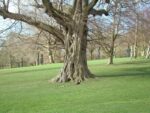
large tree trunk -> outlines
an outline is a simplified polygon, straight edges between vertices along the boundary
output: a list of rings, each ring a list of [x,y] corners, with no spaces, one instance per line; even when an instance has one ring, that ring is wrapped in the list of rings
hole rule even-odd
[[[7,7],[6,9],[7,4],[4,3],[2,7],[0,7],[0,15],[4,17],[4,19],[6,18],[10,18],[15,20],[22,21],[29,24],[34,26],[42,30],[46,31],[55,36],[58,40],[64,44],[65,43],[66,56],[65,57],[64,66],[60,74],[55,80],[55,81],[64,82],[71,80],[75,81],[79,83],[86,78],[92,77],[88,69],[87,62],[86,54],[87,38],[87,22],[88,16],[89,14],[98,15],[102,16],[103,14],[107,16],[108,16],[108,11],[104,9],[100,10],[93,9],[96,5],[98,2],[98,0],[74,0],[73,5],[71,8],[70,6],[67,14],[67,10],[63,12],[61,7],[58,9],[54,7],[55,5],[49,0],[41,0],[42,4],[41,3],[36,2],[36,6],[37,5],[41,4],[40,6],[44,6],[42,7],[37,7],[40,8],[44,8],[45,12],[45,14],[51,18],[52,17],[58,25],[59,25],[65,29],[66,29],[66,38],[64,32],[55,25],[51,25],[46,22],[41,20],[41,22],[37,17],[37,21],[35,21],[36,18],[31,17],[24,14],[9,12]],[[104,3],[109,3],[110,1],[108,0]],[[60,5],[64,5],[62,1]],[[40,15],[43,16],[43,14]]]
[[[53,79],[54,81],[59,82],[66,82],[72,80],[70,81],[75,81],[77,84],[84,80],[86,79],[84,78],[87,78],[92,77],[87,65],[86,50],[86,36],[80,37],[77,36],[79,35],[76,35],[72,36],[67,36],[66,42],[66,46],[65,51],[66,49],[66,54],[64,62],[64,65],[61,71],[60,75],[57,76],[57,78]]]
[[[76,15],[74,18],[75,22],[74,27],[73,29],[69,29],[67,33],[67,35],[65,41],[65,47],[66,55],[64,61],[64,65],[60,73],[56,78],[52,79],[52,81],[58,82],[62,82],[73,81],[77,84],[78,84],[82,81],[83,81],[87,78],[93,77],[93,76],[90,72],[87,65],[86,49],[87,45],[87,31],[88,33],[87,24],[87,16],[86,19],[84,18],[80,15]]]

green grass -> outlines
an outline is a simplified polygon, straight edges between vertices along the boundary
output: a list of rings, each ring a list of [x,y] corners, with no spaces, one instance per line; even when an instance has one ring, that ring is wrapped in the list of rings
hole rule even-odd
[[[106,65],[107,61],[105,60],[101,60],[89,61],[89,66],[91,70],[97,77],[93,79],[88,80],[79,85],[75,85],[74,83],[58,84],[52,84],[48,83],[48,80],[56,75],[59,71],[62,64],[56,64],[33,67],[30,67],[11,69],[0,70],[0,113],[150,113],[150,60],[142,60],[140,59],[136,60],[132,60],[125,58],[115,59],[116,65]]]

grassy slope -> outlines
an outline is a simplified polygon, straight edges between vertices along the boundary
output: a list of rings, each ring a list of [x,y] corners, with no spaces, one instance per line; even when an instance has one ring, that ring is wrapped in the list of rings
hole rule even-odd
[[[47,83],[49,79],[57,74],[62,64],[58,64],[48,65],[33,67],[29,67],[17,69],[12,69],[0,70],[0,113],[150,113],[150,61],[141,60],[133,61],[130,64],[130,59],[117,59],[115,65],[111,66],[105,65],[106,60],[98,61],[90,61],[89,64],[90,68],[95,75],[97,75],[97,78],[86,81],[80,85],[74,85],[73,83],[61,84],[53,84]]]

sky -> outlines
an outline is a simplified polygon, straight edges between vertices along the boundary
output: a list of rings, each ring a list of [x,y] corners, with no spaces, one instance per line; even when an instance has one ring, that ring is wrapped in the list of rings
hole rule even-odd
[[[5,38],[9,33],[14,32],[20,32],[20,30],[23,26],[22,33],[27,34],[29,35],[35,33],[33,32],[37,32],[37,29],[36,29],[31,26],[27,24],[22,22],[16,22],[14,21],[16,20],[8,19],[2,19],[4,18],[0,16],[0,41],[4,39],[5,39]],[[11,0],[15,3],[11,3],[9,6],[9,11],[14,13],[17,12],[18,12],[18,8],[15,2],[17,2],[17,0]],[[31,3],[31,0],[22,0],[20,1],[24,3],[24,6],[25,10],[29,10],[31,8],[27,7],[27,3]],[[10,29],[8,29],[11,25],[12,27],[12,23],[13,25],[14,26]],[[27,1],[29,2],[26,2]],[[14,23],[15,22],[15,25]],[[6,32],[3,32],[4,31]]]

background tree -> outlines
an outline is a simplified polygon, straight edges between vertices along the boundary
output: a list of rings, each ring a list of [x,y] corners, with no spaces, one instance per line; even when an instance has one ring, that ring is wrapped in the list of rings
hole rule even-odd
[[[102,49],[103,47],[103,50],[107,55],[109,58],[108,64],[113,64],[114,51],[115,47],[115,42],[116,40],[122,32],[120,31],[122,31],[124,26],[123,25],[124,23],[120,20],[124,17],[120,14],[122,14],[122,8],[120,6],[120,1],[114,1],[111,7],[112,7],[110,13],[110,18],[106,19],[107,18],[98,19],[96,20],[95,18],[95,22],[91,23],[93,24],[94,33],[93,31],[94,34],[92,38],[94,39],[97,44],[101,46]]]
[[[87,0],[73,0],[73,3],[70,8],[69,12],[62,11],[56,7],[55,9],[53,2],[48,0],[42,0],[42,2],[40,2],[36,1],[36,7],[45,9],[45,13],[47,17],[49,20],[53,18],[59,26],[60,25],[63,29],[63,30],[58,28],[58,26],[53,26],[45,22],[40,20],[37,15],[39,14],[34,14],[37,16],[30,16],[26,9],[23,14],[22,12],[23,12],[21,8],[21,1],[17,3],[18,7],[18,9],[17,13],[11,12],[9,9],[9,4],[11,4],[9,0],[5,1],[3,0],[1,4],[0,11],[0,15],[4,17],[4,19],[9,18],[16,20],[25,22],[38,28],[48,32],[56,37],[61,42],[65,45],[65,51],[66,53],[64,61],[64,65],[61,71],[61,73],[52,81],[62,82],[66,82],[71,80],[76,82],[77,84],[86,79],[87,78],[92,77],[92,75],[89,70],[87,64],[86,52],[87,42],[87,26],[88,16],[90,13],[94,15],[101,15],[103,14],[108,15],[108,12],[105,10],[98,10],[98,11],[93,8],[99,0],[91,0],[93,1]],[[107,0],[104,2],[109,3],[109,0]],[[33,9],[28,9],[33,12],[34,7]],[[30,1],[31,4],[34,1]]]

